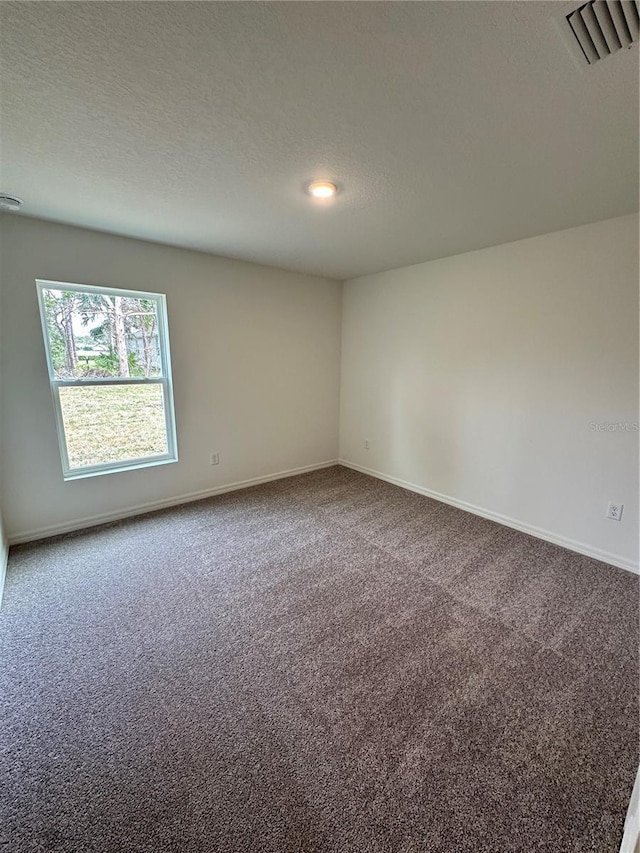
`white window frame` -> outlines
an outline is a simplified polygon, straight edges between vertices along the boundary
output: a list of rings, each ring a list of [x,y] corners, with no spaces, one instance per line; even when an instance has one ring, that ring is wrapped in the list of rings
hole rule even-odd
[[[36,284],[49,377],[54,406],[55,418],[64,480],[75,480],[110,473],[167,464],[178,461],[177,443],[166,300],[166,295],[159,293],[37,279]],[[44,290],[70,291],[155,300],[158,307],[158,338],[160,354],[161,376],[147,378],[118,378],[59,379],[55,377],[44,300]],[[80,467],[70,468],[60,398],[60,387],[113,386],[116,385],[161,385],[163,392],[167,453]]]

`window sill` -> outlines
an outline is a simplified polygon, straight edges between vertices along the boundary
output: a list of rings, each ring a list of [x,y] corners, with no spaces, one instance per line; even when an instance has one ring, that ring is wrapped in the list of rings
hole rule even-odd
[[[133,470],[151,467],[173,463],[178,461],[177,455],[167,455],[160,457],[151,457],[133,461],[131,460],[118,464],[110,464],[102,466],[96,466],[73,469],[63,473],[63,480],[70,481]]]

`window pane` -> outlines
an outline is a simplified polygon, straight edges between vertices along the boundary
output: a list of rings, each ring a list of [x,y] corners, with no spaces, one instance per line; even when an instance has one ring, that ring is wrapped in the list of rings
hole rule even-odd
[[[162,375],[159,340],[157,300],[115,295],[104,292],[65,290],[45,288],[42,294],[54,377],[58,379],[156,377]]]
[[[144,457],[164,454],[168,452],[165,424],[163,389],[161,384],[144,385],[90,386],[59,387],[59,392],[70,469],[106,463],[117,462]]]

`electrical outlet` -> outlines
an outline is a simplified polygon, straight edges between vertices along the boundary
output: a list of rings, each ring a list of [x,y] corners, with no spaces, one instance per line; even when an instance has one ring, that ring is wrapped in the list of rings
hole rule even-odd
[[[212,452],[210,455],[210,464],[213,465],[218,465],[220,461],[219,453],[217,452]]]
[[[370,448],[369,442],[370,441],[366,440],[364,442],[364,450],[369,450]]]
[[[613,520],[620,521],[622,516],[624,505],[619,503],[609,502],[607,510],[606,517]]]

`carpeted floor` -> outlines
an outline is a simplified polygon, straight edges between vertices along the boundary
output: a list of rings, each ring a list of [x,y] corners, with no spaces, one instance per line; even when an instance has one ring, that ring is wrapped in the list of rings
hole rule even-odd
[[[617,853],[638,759],[638,577],[375,480],[338,467],[12,550],[0,623],[0,851],[201,853]]]

